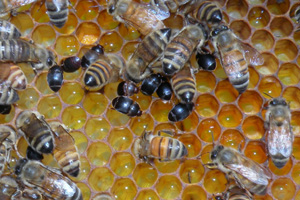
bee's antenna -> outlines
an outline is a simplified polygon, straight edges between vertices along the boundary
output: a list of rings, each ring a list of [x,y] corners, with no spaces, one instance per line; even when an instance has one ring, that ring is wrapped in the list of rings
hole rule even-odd
[[[273,97],[265,92],[262,93],[268,96],[273,99],[275,97]]]

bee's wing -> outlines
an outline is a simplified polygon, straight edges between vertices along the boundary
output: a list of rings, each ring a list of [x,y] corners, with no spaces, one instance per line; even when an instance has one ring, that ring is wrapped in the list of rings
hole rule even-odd
[[[224,165],[233,171],[244,177],[254,183],[262,185],[268,185],[268,179],[271,179],[271,176],[270,172],[262,167],[257,163],[248,158],[244,158],[243,156],[239,156],[239,162],[234,164],[230,164]]]
[[[226,71],[227,76],[232,75],[238,76],[238,74],[241,74],[240,69],[242,65],[241,63],[243,59],[243,54],[238,50],[233,50],[229,53],[225,53],[222,48],[219,48],[219,52],[221,64],[223,66],[225,73]]]
[[[0,144],[2,144],[2,143],[10,134],[10,132],[1,132],[0,135]]]
[[[164,2],[164,0],[151,0],[147,7],[150,11],[151,12],[158,18],[156,19],[163,20],[164,20],[170,17],[170,13],[168,8]]]
[[[252,47],[248,44],[241,42],[240,41],[240,46],[242,49],[244,53],[245,58],[249,65],[250,64],[255,66],[260,65],[262,65],[264,63],[264,59],[261,54],[262,53],[259,53],[256,49]]]

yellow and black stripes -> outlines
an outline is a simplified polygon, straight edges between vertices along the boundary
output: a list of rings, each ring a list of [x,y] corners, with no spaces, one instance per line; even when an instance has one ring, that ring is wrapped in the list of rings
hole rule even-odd
[[[20,37],[21,35],[20,31],[16,28],[16,26],[9,22],[5,20],[0,20],[0,36],[1,40],[15,39]]]
[[[47,13],[49,17],[52,24],[59,28],[62,28],[66,22],[68,18],[69,11],[68,6],[69,1],[67,0],[46,0],[46,4]]]
[[[193,17],[199,21],[204,21],[209,24],[215,25],[219,24],[222,20],[222,13],[217,3],[208,1],[205,1],[200,4],[199,4],[197,8],[193,10],[192,15]]]
[[[16,65],[12,65],[10,68],[10,73],[6,81],[10,83],[11,87],[16,90],[24,90],[26,87],[27,83],[27,79],[25,75],[21,69],[17,66]]]
[[[19,100],[19,97],[16,91],[9,86],[8,86],[5,84],[0,84],[0,105],[9,105],[14,103]]]

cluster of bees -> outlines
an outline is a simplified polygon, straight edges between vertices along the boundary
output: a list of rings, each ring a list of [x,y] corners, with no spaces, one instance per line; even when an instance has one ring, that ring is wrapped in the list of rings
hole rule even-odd
[[[112,100],[112,105],[114,109],[131,117],[140,116],[142,112],[139,105],[129,97],[141,90],[144,95],[152,95],[155,91],[160,99],[169,101],[174,93],[179,102],[169,113],[169,120],[173,122],[181,121],[188,117],[193,109],[196,95],[196,83],[194,74],[201,70],[214,70],[216,66],[215,56],[219,58],[230,82],[240,94],[246,90],[249,82],[248,65],[262,65],[264,61],[259,52],[249,45],[244,43],[237,37],[223,20],[222,13],[217,3],[212,1],[196,0],[151,0],[149,4],[144,4],[129,0],[109,0],[107,6],[107,12],[118,21],[136,28],[144,37],[133,54],[127,62],[117,55],[104,53],[103,47],[99,45],[92,47],[81,59],[75,56],[65,59],[60,66],[55,63],[55,57],[53,53],[45,48],[21,38],[21,34],[15,26],[6,21],[0,21],[0,60],[5,63],[1,65],[0,86],[0,114],[9,114],[11,105],[19,99],[15,90],[26,89],[27,81],[22,71],[15,63],[24,62],[30,62],[35,70],[49,69],[47,79],[50,88],[57,93],[63,84],[63,72],[74,72],[81,67],[85,69],[82,79],[86,89],[90,91],[98,91],[107,84],[118,80],[121,76],[125,80],[118,85],[118,97]],[[43,157],[42,154],[53,154],[64,174],[76,177],[80,170],[79,155],[73,139],[66,127],[58,122],[47,122],[39,113],[32,111],[22,111],[16,119],[16,126],[17,132],[24,136],[28,143],[27,157],[19,160],[11,176],[0,176],[0,196],[6,199],[42,199],[41,193],[45,196],[52,199],[83,199],[79,187],[58,170],[43,165],[40,161]],[[207,168],[217,168],[226,174],[231,181],[227,192],[215,197],[215,199],[252,199],[253,194],[265,195],[269,181],[272,177],[270,172],[262,166],[243,155],[240,151],[217,144],[210,153],[212,163],[207,164]],[[287,102],[281,98],[272,98],[267,107],[265,124],[267,131],[267,142],[268,152],[273,162],[278,169],[284,167],[291,156],[294,137],[290,126],[291,114]],[[139,158],[149,163],[155,158],[165,161],[182,159],[188,154],[187,149],[183,143],[174,138],[157,135],[144,131],[143,135],[133,143],[133,153]],[[0,129],[0,173],[2,173],[10,157],[10,153],[18,137],[13,127],[2,125]],[[59,28],[63,27],[68,17],[68,8],[69,2],[65,0],[46,0],[46,7],[51,23]],[[184,27],[180,30],[173,30],[164,25],[163,20],[168,18],[174,12],[185,16]],[[36,1],[6,0],[0,0],[0,14],[5,14],[15,8]],[[300,22],[300,5],[291,14],[295,21]],[[196,50],[198,67],[191,66],[189,59]],[[207,42],[211,42],[214,49],[213,55],[204,49]],[[164,130],[167,134],[174,135],[170,131]]]

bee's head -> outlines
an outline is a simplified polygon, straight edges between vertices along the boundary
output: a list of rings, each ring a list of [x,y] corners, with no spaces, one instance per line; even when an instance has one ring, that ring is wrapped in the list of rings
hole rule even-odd
[[[274,106],[280,105],[285,106],[287,106],[288,105],[286,101],[284,100],[286,99],[280,98],[276,98],[272,99],[269,103],[269,105]]]
[[[226,25],[223,25],[219,26],[212,30],[211,35],[213,37],[214,37],[220,34],[220,33],[229,29]]]
[[[220,152],[224,149],[224,146],[220,145],[219,145],[215,147],[211,153],[211,160],[215,160],[218,156]]]
[[[20,175],[24,166],[28,161],[26,158],[22,158],[24,159],[20,159],[17,163],[15,167],[15,173],[16,175]]]

